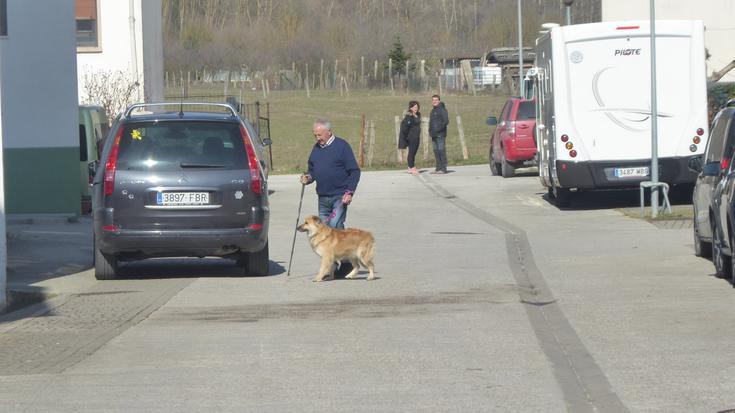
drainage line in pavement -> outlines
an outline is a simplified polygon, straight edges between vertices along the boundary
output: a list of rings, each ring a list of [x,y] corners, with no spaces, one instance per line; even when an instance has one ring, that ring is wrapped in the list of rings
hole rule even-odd
[[[525,231],[502,219],[489,213],[454,195],[425,176],[419,176],[420,180],[430,191],[443,198],[458,208],[505,233],[506,246],[510,268],[516,283],[521,303],[523,303],[532,327],[542,349],[551,363],[553,372],[564,396],[569,412],[625,412],[629,411],[616,394],[604,374],[582,342],[576,332],[563,313],[537,266],[533,257],[532,250]]]

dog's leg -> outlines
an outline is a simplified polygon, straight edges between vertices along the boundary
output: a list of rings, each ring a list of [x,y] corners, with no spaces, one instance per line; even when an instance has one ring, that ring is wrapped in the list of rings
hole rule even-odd
[[[367,278],[368,281],[373,280],[375,279],[374,270],[374,265],[371,259],[369,262],[365,263],[369,271],[369,275]]]
[[[350,258],[349,261],[353,268],[351,272],[344,277],[347,279],[351,279],[357,274],[360,267],[359,264],[359,260],[356,258]]]
[[[319,271],[317,275],[313,280],[315,282],[321,282],[328,275],[333,276],[333,259],[326,257],[322,257],[322,259]]]

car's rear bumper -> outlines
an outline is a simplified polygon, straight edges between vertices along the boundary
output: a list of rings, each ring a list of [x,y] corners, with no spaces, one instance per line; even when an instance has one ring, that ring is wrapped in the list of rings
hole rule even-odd
[[[650,161],[643,160],[637,161],[576,162],[556,160],[556,167],[558,182],[561,187],[585,189],[639,187],[640,182],[650,180],[650,174],[646,177],[637,177],[619,178],[614,176],[614,168],[643,167],[650,166]],[[671,184],[687,184],[694,183],[696,179],[696,173],[687,168],[690,157],[683,157],[679,158],[659,158],[659,181]]]
[[[536,146],[532,138],[517,138],[513,139],[510,139],[504,142],[504,148],[506,160],[510,162],[525,162],[530,160],[534,160],[537,152]]]
[[[126,256],[141,257],[208,256],[226,256],[240,252],[253,252],[261,250],[267,243],[267,223],[262,227],[257,229],[251,228],[234,229],[194,230],[127,230],[117,229],[113,231],[101,230],[97,233],[98,246],[102,252],[119,256],[123,258]]]

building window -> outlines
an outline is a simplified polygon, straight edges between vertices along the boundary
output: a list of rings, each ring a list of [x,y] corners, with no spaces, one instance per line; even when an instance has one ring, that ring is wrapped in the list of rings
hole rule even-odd
[[[0,36],[7,36],[8,32],[7,31],[7,0],[0,0]]]
[[[76,36],[78,48],[93,48],[95,49],[99,47],[98,14],[98,0],[76,0],[76,9],[75,13],[76,23]]]

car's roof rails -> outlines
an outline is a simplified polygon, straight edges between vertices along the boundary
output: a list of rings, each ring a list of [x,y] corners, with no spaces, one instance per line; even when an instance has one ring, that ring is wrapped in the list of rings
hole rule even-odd
[[[162,106],[179,107],[182,113],[184,106],[210,107],[215,108],[226,109],[232,117],[237,117],[238,115],[235,110],[230,104],[220,103],[192,102],[163,102],[159,103],[138,103],[130,105],[126,110],[124,116],[129,118],[133,111],[139,110],[144,112],[147,108],[164,107]]]

